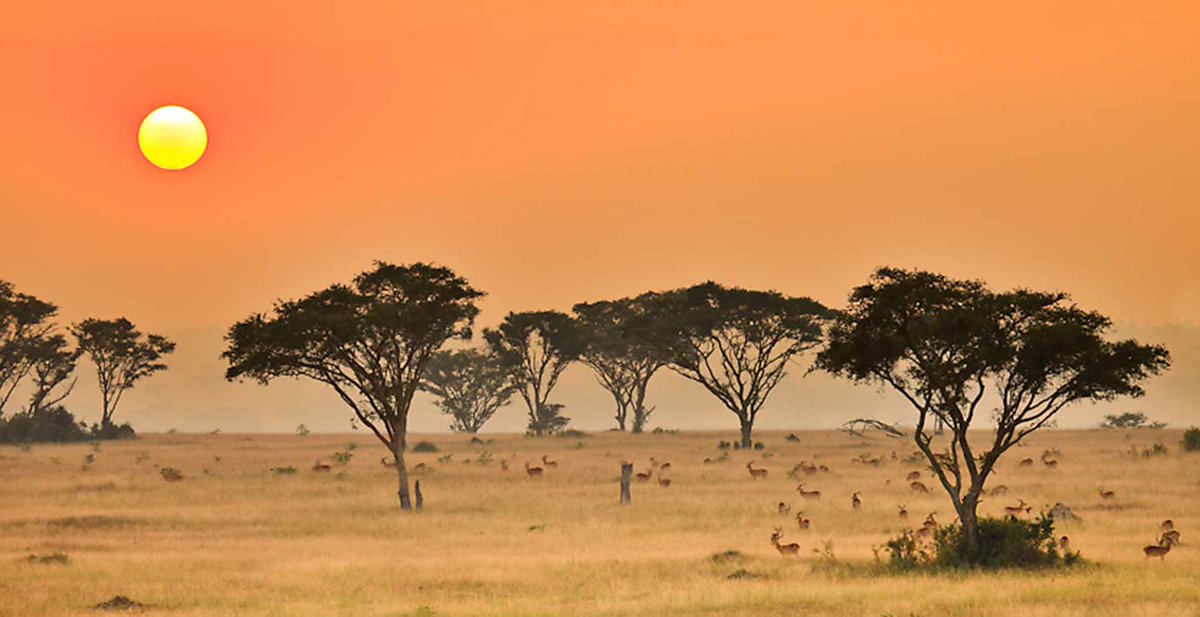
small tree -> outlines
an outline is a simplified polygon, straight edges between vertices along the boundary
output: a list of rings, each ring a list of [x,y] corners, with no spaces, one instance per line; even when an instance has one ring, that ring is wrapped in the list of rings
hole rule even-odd
[[[837,314],[816,366],[855,381],[885,384],[901,394],[918,413],[914,440],[953,503],[963,529],[961,550],[968,563],[979,563],[981,552],[977,506],[985,484],[1002,455],[1028,435],[1052,423],[1059,412],[1075,402],[1109,400],[1122,396],[1141,396],[1140,382],[1170,366],[1166,349],[1128,341],[1110,342],[1103,338],[1111,323],[1105,316],[1075,308],[1065,294],[1024,291],[993,293],[980,282],[955,280],[934,273],[883,268],[851,294],[848,308]],[[969,439],[970,430],[987,417],[979,407],[989,392],[996,407],[990,415],[995,431],[981,449]],[[928,426],[934,417],[942,418],[949,434],[946,450],[936,450]]]
[[[165,337],[153,334],[144,335],[127,319],[120,318],[111,320],[87,319],[74,325],[71,330],[77,340],[79,349],[96,365],[99,385],[102,397],[102,414],[100,426],[102,431],[112,426],[112,418],[123,395],[139,381],[167,368],[161,359],[175,350],[176,345]]]
[[[788,366],[796,356],[816,346],[821,340],[823,319],[827,311],[820,303],[806,297],[789,297],[773,291],[757,291],[726,287],[710,282],[687,288],[640,298],[651,307],[634,326],[636,332],[661,350],[676,373],[703,386],[739,419],[742,448],[752,447],[752,427],[769,395],[786,375]]]
[[[1105,420],[1100,424],[1101,428],[1112,429],[1165,428],[1166,424],[1162,422],[1151,422],[1146,414],[1141,412],[1127,412],[1118,415],[1112,414],[1104,416]]]
[[[398,496],[402,510],[412,510],[405,456],[408,412],[429,359],[448,339],[470,339],[472,323],[478,312],[475,302],[482,294],[449,269],[420,263],[402,267],[378,261],[372,270],[358,274],[350,285],[334,285],[298,300],[277,303],[271,314],[257,314],[232,326],[226,337],[228,346],[223,356],[229,363],[226,379],[253,378],[264,385],[279,377],[306,378],[328,385],[393,455],[398,476]]]
[[[646,408],[645,401],[648,384],[655,373],[666,364],[666,354],[634,332],[637,322],[648,310],[644,302],[633,299],[621,300],[577,304],[574,308],[580,341],[580,361],[594,370],[598,382],[612,395],[616,406],[615,420],[620,431],[626,430],[628,416],[632,413],[632,433],[642,433],[653,408]]]
[[[494,354],[474,349],[453,351],[439,351],[431,357],[421,384],[421,389],[435,396],[438,407],[454,419],[450,427],[452,431],[476,434],[501,406],[507,405],[516,388],[512,381],[512,375]]]
[[[535,436],[558,432],[567,426],[569,419],[561,414],[562,405],[549,403],[549,398],[561,374],[578,355],[580,342],[573,321],[565,314],[554,311],[509,313],[496,329],[485,331],[484,335],[490,347],[511,375],[519,393],[527,406],[528,416],[528,431]]]
[[[53,332],[56,327],[53,321],[58,309],[55,305],[26,294],[16,292],[10,283],[0,280],[0,417],[16,389],[35,367],[38,349]]]
[[[59,404],[69,395],[75,384],[74,378],[63,389],[58,390],[73,374],[82,351],[69,349],[65,337],[59,334],[54,334],[43,338],[35,344],[30,346],[28,354],[30,359],[32,380],[32,391],[27,409],[31,413],[37,413]]]

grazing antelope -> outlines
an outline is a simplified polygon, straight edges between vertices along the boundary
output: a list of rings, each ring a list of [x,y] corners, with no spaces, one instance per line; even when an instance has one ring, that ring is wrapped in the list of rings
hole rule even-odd
[[[1005,485],[998,485],[991,490],[990,495],[995,496],[1000,496],[1005,495],[1008,491],[1008,487]]]
[[[797,491],[803,498],[808,499],[820,499],[821,495],[820,491],[816,490],[810,491],[805,489],[803,483],[800,483],[797,487]]]
[[[810,529],[811,525],[811,520],[803,516],[803,511],[797,511],[796,515],[796,519],[798,526],[801,530],[806,530]]]
[[[416,465],[412,469],[413,472],[424,472],[427,468],[427,464],[423,462]]]
[[[915,481],[910,483],[910,489],[915,493],[928,493],[930,492],[927,486],[922,483],[923,482]]]
[[[667,462],[665,462],[659,465],[659,473],[663,472],[668,471],[671,469],[671,463]]]
[[[648,471],[644,472],[637,472],[634,477],[640,482],[646,482],[650,480],[652,476],[653,471]]]
[[[1030,508],[1023,499],[1019,499],[1019,504],[1015,506],[1007,506],[1003,509],[1007,515],[1017,516],[1024,512],[1029,512]]]
[[[532,478],[541,478],[544,471],[542,467],[535,467],[531,466],[527,460],[524,464],[525,471],[526,471],[528,476]]]
[[[1103,500],[1110,500],[1115,498],[1115,492],[1101,488],[1099,490],[1099,494]]]
[[[788,514],[790,511],[790,505],[784,502],[778,502],[777,509],[780,514]]]
[[[386,468],[395,468],[396,464],[394,459],[390,459],[386,457],[382,457],[380,460],[381,465],[382,465]]]
[[[1174,530],[1174,525],[1173,520],[1169,519],[1165,519],[1160,525],[1160,529],[1162,532],[1166,532]]]
[[[541,458],[543,465],[547,468],[557,468],[559,464],[555,461],[549,460],[547,456],[543,455]]]
[[[908,512],[905,504],[897,504],[899,512],[898,513],[899,517],[903,520],[907,520]]]
[[[1177,545],[1181,544],[1180,536],[1180,532],[1172,529],[1172,530],[1164,532],[1161,537],[1165,541],[1169,544],[1173,545]]]
[[[317,472],[331,472],[332,466],[319,460],[312,466],[312,471]]]
[[[831,472],[830,468],[825,465],[821,464],[818,468],[820,472],[825,473],[829,473]]]
[[[1144,546],[1143,551],[1147,559],[1151,557],[1158,557],[1162,560],[1165,560],[1165,555],[1170,551],[1171,547],[1170,542],[1161,537],[1160,538],[1157,545]]]
[[[750,474],[752,479],[756,479],[765,478],[768,473],[768,469],[757,469],[753,468],[753,462],[748,462],[746,467]]]
[[[859,496],[861,492],[855,492],[852,496],[851,504],[853,509],[857,510],[861,508],[862,502]]]
[[[779,541],[782,537],[782,529],[779,527],[775,527],[771,537],[771,542],[781,555],[797,555],[800,547],[798,543],[780,544]]]
[[[715,461],[711,458],[707,457],[703,460],[703,464],[708,465],[713,463]]]
[[[920,479],[921,475],[920,471],[912,471],[906,476],[906,480],[911,482],[912,481],[916,481]]]
[[[1025,458],[1019,462],[1019,467],[1022,468],[1032,467],[1034,463],[1033,458]]]
[[[1044,465],[1048,468],[1053,469],[1057,468],[1058,462],[1057,460],[1043,460]]]
[[[1070,545],[1069,536],[1064,535],[1059,538],[1058,543],[1060,549],[1065,553],[1069,553],[1071,549],[1070,550]]]
[[[659,486],[663,488],[668,488],[671,484],[671,480],[660,475],[657,480]]]

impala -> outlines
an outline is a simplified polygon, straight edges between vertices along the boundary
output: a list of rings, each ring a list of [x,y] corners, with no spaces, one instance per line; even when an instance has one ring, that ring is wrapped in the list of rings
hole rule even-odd
[[[538,478],[542,477],[544,472],[543,467],[535,467],[531,466],[527,460],[524,464],[525,471],[529,477]]]
[[[766,477],[768,473],[768,469],[755,469],[752,462],[748,462],[746,467],[750,474],[753,479],[758,479]]]
[[[775,527],[771,537],[771,542],[781,555],[797,555],[800,547],[798,543],[780,544],[779,540],[782,538],[782,529],[779,527]]]

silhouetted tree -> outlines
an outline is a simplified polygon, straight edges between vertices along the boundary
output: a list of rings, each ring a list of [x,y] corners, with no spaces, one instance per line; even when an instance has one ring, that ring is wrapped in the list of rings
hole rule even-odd
[[[660,347],[675,372],[702,385],[739,419],[742,447],[751,447],[753,424],[771,392],[787,373],[788,364],[799,354],[814,347],[821,341],[823,319],[827,311],[820,303],[805,297],[788,297],[776,292],[729,288],[710,282],[688,288],[643,296],[640,300],[652,307],[636,326],[640,336]]]
[[[398,476],[398,496],[402,510],[412,510],[405,457],[408,411],[431,356],[449,339],[470,339],[472,324],[478,312],[475,301],[483,295],[449,269],[421,263],[403,266],[377,262],[372,270],[358,274],[350,285],[334,285],[298,300],[277,303],[271,314],[257,314],[232,326],[226,337],[228,346],[223,356],[229,363],[226,379],[252,378],[264,384],[278,377],[304,377],[330,386],[353,412],[357,421],[368,427],[393,455]]]
[[[32,391],[27,409],[30,413],[37,413],[61,403],[71,392],[75,384],[74,378],[62,391],[57,389],[70,379],[76,367],[77,361],[82,351],[69,349],[65,338],[60,333],[44,337],[28,349],[31,366]]]
[[[628,416],[632,413],[632,432],[641,434],[653,409],[645,407],[645,398],[649,381],[658,370],[667,364],[667,358],[660,348],[649,343],[633,331],[638,321],[643,318],[647,309],[643,302],[635,299],[576,304],[573,310],[578,325],[580,361],[593,369],[598,381],[612,396],[616,405],[616,419],[619,430],[626,431]]]
[[[980,535],[976,509],[986,481],[1001,456],[1028,435],[1051,423],[1062,409],[1078,401],[1109,400],[1119,396],[1141,396],[1140,382],[1170,366],[1166,349],[1132,341],[1108,342],[1103,336],[1111,324],[1104,316],[1076,308],[1065,294],[1025,291],[994,293],[979,282],[956,280],[932,273],[885,268],[877,271],[867,284],[853,290],[846,310],[837,313],[816,366],[858,382],[885,384],[901,394],[918,413],[914,440],[952,501],[962,526],[964,559],[976,563],[980,555]],[[995,431],[987,436],[980,452],[967,436],[977,420],[992,421]],[[941,418],[949,434],[945,451],[936,451],[928,428],[933,418]],[[994,410],[979,408],[989,391]]]
[[[569,364],[578,357],[580,341],[572,319],[565,314],[554,311],[509,313],[496,329],[485,330],[484,336],[493,351],[511,374],[528,411],[528,432],[538,436],[556,432],[566,427],[570,419],[561,414],[562,406],[547,401],[559,377]]]
[[[454,419],[450,427],[455,432],[477,433],[499,408],[507,404],[516,389],[511,373],[494,354],[474,349],[449,351],[439,351],[431,357],[422,380],[421,389],[435,396],[438,407]]]
[[[102,431],[112,426],[112,417],[124,393],[135,386],[136,382],[168,368],[161,360],[175,350],[176,345],[165,337],[153,334],[144,335],[126,318],[118,318],[113,320],[87,319],[72,326],[71,331],[77,340],[79,350],[88,356],[96,366],[102,398],[102,414],[100,426]]]
[[[0,416],[19,384],[28,376],[35,366],[35,349],[52,333],[56,326],[53,320],[58,310],[56,306],[30,295],[17,292],[10,283],[0,280]]]

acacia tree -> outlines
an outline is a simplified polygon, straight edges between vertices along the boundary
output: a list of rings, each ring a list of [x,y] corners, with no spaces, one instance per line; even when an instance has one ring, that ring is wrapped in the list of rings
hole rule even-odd
[[[111,320],[87,319],[72,326],[71,331],[77,341],[79,350],[95,363],[102,400],[101,431],[112,427],[112,418],[123,395],[139,381],[168,368],[161,360],[176,349],[176,344],[163,336],[152,334],[144,335],[125,317]]]
[[[724,287],[711,281],[693,287],[645,296],[640,300],[653,307],[634,325],[646,341],[659,347],[676,373],[703,386],[740,420],[741,447],[751,447],[753,424],[771,392],[786,375],[788,366],[796,356],[821,342],[823,320],[827,310],[821,304],[807,297],[789,297],[773,291],[760,291]]]
[[[76,382],[73,378],[63,390],[58,390],[73,374],[82,351],[78,349],[70,349],[64,335],[54,334],[43,338],[29,348],[29,356],[31,367],[32,390],[27,410],[31,414],[40,413],[62,402],[71,392]]]
[[[571,362],[578,357],[580,341],[572,319],[568,315],[555,311],[509,313],[496,329],[485,330],[484,336],[490,347],[510,373],[519,393],[526,404],[528,413],[528,432],[537,436],[560,431],[568,425],[569,419],[561,414],[562,405],[549,403],[549,397],[561,374]]]
[[[10,283],[0,280],[0,417],[16,389],[34,369],[36,350],[53,332],[56,326],[53,320],[59,309],[54,305],[27,294],[16,292]]]
[[[421,389],[435,396],[438,407],[454,419],[450,427],[453,431],[473,434],[478,432],[500,407],[507,405],[516,389],[511,373],[494,354],[474,349],[451,351],[439,351],[430,358],[421,385]]]
[[[903,396],[918,413],[914,440],[953,503],[964,533],[960,550],[967,562],[977,562],[981,551],[977,507],[985,483],[1002,455],[1025,437],[1051,423],[1063,408],[1080,401],[1099,401],[1144,394],[1139,382],[1170,367],[1166,349],[1129,340],[1112,342],[1103,338],[1111,322],[1100,314],[1077,309],[1066,294],[1022,290],[994,294],[980,282],[956,280],[928,272],[882,268],[866,284],[853,290],[847,308],[835,315],[826,346],[818,355],[817,367],[858,382],[885,384]],[[968,439],[971,427],[990,418],[995,432],[980,445]],[[935,450],[930,424],[940,418],[948,432],[946,449]],[[995,408],[989,415],[981,406],[988,395]]]
[[[419,263],[400,266],[377,261],[374,269],[358,274],[350,285],[336,284],[298,300],[279,302],[269,314],[257,314],[232,326],[226,337],[228,347],[222,356],[229,362],[226,379],[252,378],[264,385],[279,377],[307,378],[330,386],[352,411],[357,421],[368,427],[393,455],[398,476],[398,496],[402,510],[412,510],[405,456],[408,412],[430,357],[449,339],[470,339],[472,323],[479,311],[474,302],[483,295],[448,268]]]
[[[616,405],[616,420],[619,430],[626,431],[628,417],[632,412],[632,433],[642,433],[653,408],[646,408],[645,399],[649,381],[658,370],[668,363],[660,348],[650,344],[632,330],[647,308],[643,301],[628,299],[577,304],[573,309],[578,327],[580,361],[593,370],[599,383],[611,394]]]

